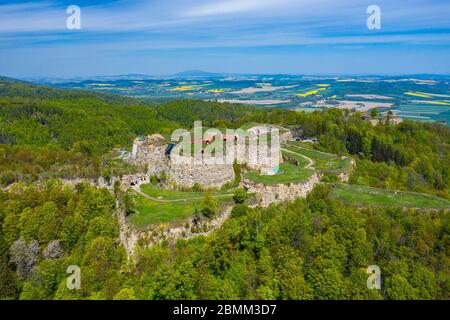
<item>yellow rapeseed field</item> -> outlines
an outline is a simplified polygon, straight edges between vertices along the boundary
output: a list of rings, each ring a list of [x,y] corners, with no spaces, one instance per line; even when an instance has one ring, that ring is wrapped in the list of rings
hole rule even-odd
[[[208,92],[213,93],[222,93],[226,91],[223,89],[210,89],[212,90],[208,90]]]
[[[196,87],[187,85],[188,86],[184,86],[176,87],[169,90],[171,91],[193,91],[198,89]]]
[[[296,96],[301,97],[307,97],[311,95],[315,95],[319,93],[321,91],[325,90],[325,88],[319,88],[321,89],[312,90],[304,93],[298,94],[296,94]]]
[[[427,94],[414,92],[406,92],[403,94],[416,97],[427,98],[431,98],[433,97]]]

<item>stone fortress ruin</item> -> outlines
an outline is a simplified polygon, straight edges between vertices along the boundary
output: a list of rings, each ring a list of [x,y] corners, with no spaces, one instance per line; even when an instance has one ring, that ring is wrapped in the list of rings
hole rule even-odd
[[[249,169],[257,171],[264,175],[276,174],[279,165],[283,160],[280,148],[273,148],[274,141],[269,141],[266,148],[259,148],[260,142],[254,147],[244,138],[243,149],[238,146],[238,141],[242,137],[237,134],[216,134],[214,135],[203,134],[200,139],[190,137],[178,143],[172,143],[168,141],[160,134],[155,134],[145,137],[137,137],[133,144],[132,152],[128,159],[131,164],[147,165],[149,176],[165,176],[168,186],[183,188],[191,188],[196,184],[205,189],[220,188],[226,184],[235,181],[234,159],[244,159],[240,164],[246,165]],[[257,138],[268,134],[274,129],[279,130],[274,126],[254,126],[244,132]],[[290,131],[284,130],[278,134],[279,144],[292,140],[292,135]],[[225,146],[223,154],[215,154],[214,144],[218,146]],[[243,153],[244,157],[239,157]]]
[[[189,198],[173,200],[155,195],[148,196],[141,190],[140,185],[153,183],[153,176],[158,178],[158,188],[182,191],[192,191],[199,187],[206,194],[214,189],[222,189],[223,193],[217,197],[231,196],[237,186],[244,189],[251,195],[247,204],[251,207],[267,207],[275,203],[294,200],[300,197],[306,197],[321,180],[322,172],[314,168],[314,160],[286,148],[297,140],[295,130],[273,125],[248,124],[241,127],[245,134],[253,135],[258,143],[266,144],[268,148],[257,148],[245,139],[241,150],[238,143],[243,133],[236,130],[234,134],[220,132],[209,136],[202,127],[201,135],[196,135],[191,131],[185,131],[169,139],[159,134],[136,138],[131,153],[126,153],[126,161],[132,164],[147,167],[146,173],[122,177],[123,186],[132,187],[134,193],[154,203],[158,201],[160,205],[167,205],[175,202],[196,200]],[[128,222],[126,213],[122,207],[119,215],[120,231],[120,239],[131,257],[135,244],[139,241],[149,246],[165,240],[174,241],[181,238],[188,239],[200,234],[205,235],[220,227],[230,215],[232,206],[224,201],[217,216],[210,218],[199,217],[194,211],[191,216],[170,223],[152,224],[141,230],[134,227]],[[283,180],[288,168],[298,167],[300,171],[293,171],[293,180]],[[262,139],[273,129],[278,129],[274,141]],[[225,147],[222,153],[216,153],[218,145]],[[244,150],[243,162],[238,163],[239,155]],[[310,175],[301,176],[306,171],[310,171]],[[338,171],[340,179],[345,172]],[[258,179],[247,174],[257,175]],[[295,156],[301,157],[296,161]]]

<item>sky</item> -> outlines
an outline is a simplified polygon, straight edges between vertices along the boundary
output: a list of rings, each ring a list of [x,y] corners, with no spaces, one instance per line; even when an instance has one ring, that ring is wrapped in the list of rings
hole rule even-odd
[[[16,1],[0,0],[0,75],[19,78],[43,76],[68,78],[105,75],[136,74],[163,75],[189,70],[200,70],[225,73],[321,74],[414,74],[423,73],[450,74],[450,0],[148,0],[144,1],[130,0],[72,0]],[[81,30],[69,30],[65,24],[70,15],[66,11],[70,5],[77,5],[81,11]],[[369,5],[377,5],[381,11],[381,29],[370,30],[367,26]]]

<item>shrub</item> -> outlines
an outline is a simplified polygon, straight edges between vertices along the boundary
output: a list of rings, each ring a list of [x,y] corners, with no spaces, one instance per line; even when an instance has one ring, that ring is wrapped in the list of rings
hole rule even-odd
[[[0,177],[0,184],[4,185],[2,186],[7,186],[15,182],[16,178],[16,176],[14,172],[9,170],[4,172],[3,172]]]
[[[231,217],[233,218],[237,218],[246,215],[250,210],[250,209],[247,205],[243,204],[236,204],[233,208],[231,212]]]
[[[236,204],[243,204],[247,198],[247,191],[244,189],[239,188],[239,189],[236,190],[233,196],[233,199]]]
[[[211,218],[216,215],[216,214],[218,210],[218,204],[216,200],[212,197],[209,195],[208,195],[204,198],[201,211],[204,216],[208,218]]]

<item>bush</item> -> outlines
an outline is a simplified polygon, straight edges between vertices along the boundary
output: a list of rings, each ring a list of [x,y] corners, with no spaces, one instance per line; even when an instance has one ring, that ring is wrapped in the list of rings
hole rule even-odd
[[[243,204],[247,198],[247,191],[244,189],[237,189],[234,194],[233,199],[236,204]]]
[[[0,177],[0,184],[4,185],[2,186],[7,186],[15,182],[16,180],[16,176],[14,172],[9,170],[4,172],[3,172]]]
[[[125,288],[120,291],[114,296],[113,300],[136,300],[135,293],[133,289],[127,288]]]
[[[231,212],[231,216],[232,218],[236,218],[241,217],[247,214],[250,210],[250,209],[247,205],[243,204],[236,204],[233,208]]]
[[[160,181],[164,184],[166,184],[167,183],[169,178],[166,172],[164,170],[160,175]]]
[[[158,177],[156,175],[152,175],[150,178],[150,181],[152,185],[158,185],[160,181]]]
[[[216,200],[212,197],[209,195],[208,195],[204,198],[201,211],[204,216],[208,218],[211,218],[217,214],[218,208],[218,204]]]
[[[191,191],[194,192],[201,192],[203,191],[202,186],[198,183],[196,183],[192,186]]]
[[[339,182],[340,181],[339,177],[335,174],[330,173],[326,173],[321,179],[322,182],[333,183]]]

